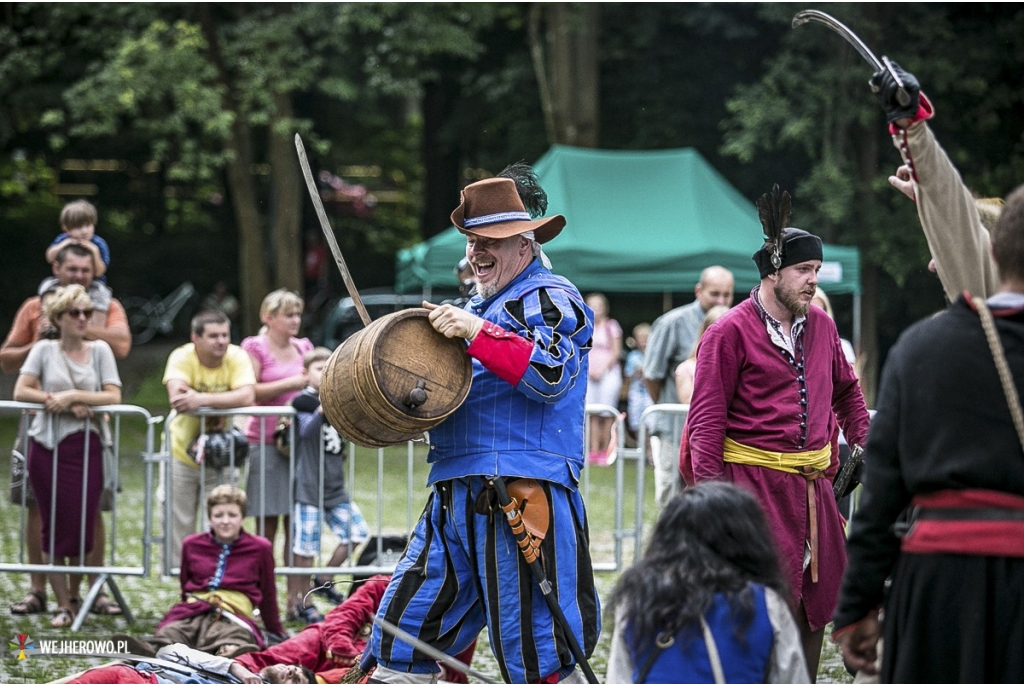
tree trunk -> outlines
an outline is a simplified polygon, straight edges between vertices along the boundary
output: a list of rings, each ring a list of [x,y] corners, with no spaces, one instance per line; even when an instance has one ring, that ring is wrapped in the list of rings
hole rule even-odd
[[[268,290],[265,258],[264,219],[258,208],[259,202],[251,169],[253,159],[249,136],[249,127],[237,118],[231,129],[231,136],[227,142],[228,150],[234,153],[227,163],[227,174],[230,200],[239,232],[239,270],[242,336],[254,334],[259,326],[259,307]]]
[[[528,22],[528,36],[533,67],[537,81],[543,116],[547,137],[549,144],[555,144],[558,138],[553,111],[553,100],[547,74],[547,63],[541,24],[544,4],[533,3],[529,11]]]
[[[463,150],[457,135],[453,135],[449,128],[452,115],[459,102],[460,89],[455,73],[448,77],[443,65],[438,65],[442,77],[437,81],[425,84],[422,105],[423,126],[422,151],[425,168],[423,211],[421,215],[421,233],[426,240],[451,226],[450,216],[452,211],[458,204],[462,186],[460,173]]]
[[[868,406],[873,407],[876,399],[880,367],[877,318],[878,300],[878,270],[875,264],[862,260],[862,326],[861,349],[856,352],[862,356],[863,362],[861,369],[861,387]],[[877,132],[860,126],[855,129],[860,143],[857,147],[858,177],[859,177],[856,221],[862,226],[870,225],[870,218],[873,214],[876,194],[872,189],[872,181],[879,166],[879,140]],[[862,243],[860,250],[862,255],[870,253]]]
[[[200,9],[201,22],[211,61],[216,67],[223,94],[224,109],[234,115],[225,149],[229,153],[226,168],[229,197],[239,233],[239,271],[242,336],[255,333],[259,324],[258,311],[263,298],[267,292],[267,277],[265,260],[264,219],[259,209],[259,199],[251,169],[254,161],[251,145],[251,131],[233,96],[231,78],[222,58],[215,25],[208,3],[202,3]]]
[[[877,395],[878,377],[880,367],[878,337],[877,314],[878,292],[877,293],[878,268],[871,262],[862,262],[861,276],[862,288],[862,322],[861,349],[856,352],[862,361],[860,370],[862,391],[868,408],[874,407]]]
[[[598,35],[600,19],[600,5],[595,3],[551,3],[543,5],[544,16],[547,22],[546,50],[541,48],[536,14],[532,13],[530,19],[530,32],[531,47],[541,100],[551,144],[561,144],[585,147],[597,147],[599,128],[598,105]]]
[[[275,118],[270,127],[268,154],[271,167],[271,179],[274,201],[271,222],[272,247],[274,252],[275,287],[285,288],[303,294],[302,261],[303,244],[301,228],[303,184],[300,179],[302,174],[298,161],[294,140],[295,131],[284,129],[295,119],[290,96],[285,93],[274,93]]]

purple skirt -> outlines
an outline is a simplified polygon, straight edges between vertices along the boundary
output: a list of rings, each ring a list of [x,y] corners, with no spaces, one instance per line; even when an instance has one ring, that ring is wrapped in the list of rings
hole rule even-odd
[[[54,557],[79,557],[92,550],[94,529],[103,487],[103,464],[102,445],[99,435],[91,430],[88,434],[89,446],[88,466],[85,459],[86,431],[79,431],[64,438],[57,446],[55,465],[54,452],[34,440],[30,441],[27,463],[28,475],[41,515],[41,547],[43,552]],[[84,525],[84,549],[82,545],[81,533]],[[55,513],[51,519],[51,508],[55,502]],[[56,464],[56,482],[54,484],[54,469]],[[51,529],[53,536],[53,546],[51,550]]]

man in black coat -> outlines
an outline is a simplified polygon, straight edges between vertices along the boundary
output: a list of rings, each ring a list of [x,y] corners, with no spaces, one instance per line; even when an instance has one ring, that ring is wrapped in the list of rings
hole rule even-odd
[[[891,351],[883,372],[877,409],[867,441],[862,500],[852,522],[848,548],[848,561],[831,638],[841,645],[847,666],[874,674],[878,636],[886,642],[880,672],[881,682],[1024,682],[1024,420],[1017,431],[1011,407],[1024,387],[1024,189],[1022,185],[1010,195],[993,235],[992,253],[999,270],[1001,288],[986,301],[962,296],[944,312],[910,327]],[[994,339],[1005,354],[1004,384],[982,322],[990,310]],[[907,519],[896,525],[909,505]]]

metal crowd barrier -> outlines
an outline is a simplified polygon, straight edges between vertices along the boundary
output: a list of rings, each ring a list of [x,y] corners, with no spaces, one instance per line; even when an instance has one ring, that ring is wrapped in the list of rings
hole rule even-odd
[[[119,473],[123,420],[142,420],[145,434],[141,458],[145,480],[142,508],[143,532],[139,545],[139,565],[118,565],[120,487],[113,488],[107,540],[102,564],[67,566],[28,563],[25,536],[26,513],[24,488],[22,494],[17,560],[0,562],[0,572],[33,573],[85,573],[95,576],[71,629],[79,630],[105,583],[129,622],[135,620],[115,581],[114,576],[149,576],[152,546],[162,547],[161,573],[167,577],[179,573],[171,563],[171,504],[175,496],[170,476],[170,428],[179,417],[173,410],[166,420],[132,404],[94,407],[95,416],[108,415],[113,456],[112,473]],[[428,493],[425,479],[426,441],[408,441],[402,458],[399,448],[362,449],[349,442],[346,485],[354,502],[368,505],[365,495],[356,496],[356,483],[365,493],[365,469],[375,470],[374,512],[369,544],[377,544],[377,562],[359,567],[353,558],[357,544],[350,543],[348,558],[341,567],[324,566],[324,554],[319,552],[312,567],[295,567],[293,549],[284,550],[285,565],[275,568],[279,575],[372,574],[393,572],[395,559],[381,557],[385,537],[410,535],[419,517]],[[589,444],[589,419],[593,416],[614,417],[617,434],[616,461],[605,467],[584,466],[580,486],[585,502],[591,503],[593,468],[615,468],[611,561],[594,558],[596,572],[615,572],[623,570],[625,544],[633,539],[633,561],[640,558],[644,541],[645,480],[648,457],[648,419],[663,414],[686,416],[688,404],[655,404],[644,411],[639,425],[636,448],[627,448],[624,416],[615,406],[594,404],[586,405],[585,444]],[[205,433],[213,418],[237,425],[252,415],[260,418],[262,436],[272,436],[278,416],[295,416],[292,407],[248,407],[224,410],[201,410],[193,415],[200,420],[200,433]],[[393,481],[399,458],[404,476],[404,526],[395,526],[397,502],[388,500],[384,479],[390,472]],[[0,419],[26,420],[30,412],[42,411],[42,405],[7,401],[0,403]],[[231,463],[217,474],[217,482],[234,482],[244,489],[251,458],[244,464],[235,464],[232,447]],[[206,465],[201,463],[195,531],[206,530],[205,502],[207,487]],[[261,482],[262,496],[269,488],[288,487],[290,513],[294,504],[295,464],[290,460],[287,484]],[[634,522],[626,525],[627,490],[632,472]],[[158,491],[162,499],[162,521],[153,524],[153,497]],[[272,438],[249,450],[261,450],[265,461],[275,449]],[[28,454],[28,436],[20,429],[16,450]],[[254,532],[263,534],[263,511],[249,511],[248,516],[258,518]],[[163,421],[163,444],[157,452],[155,441],[156,425]],[[79,529],[79,552],[85,551],[84,515]],[[296,421],[288,428],[290,445],[296,445]],[[154,487],[153,465],[161,468],[160,487]],[[87,442],[85,459],[103,458],[103,454],[90,454]],[[47,549],[52,553],[55,542],[52,530]],[[321,445],[320,462],[321,474],[326,456]],[[321,539],[333,538],[325,525]],[[322,511],[324,492],[321,485],[319,506]],[[608,533],[592,529],[592,538]],[[393,522],[385,526],[386,510]],[[82,482],[83,494],[89,483]],[[852,499],[851,514],[857,499]],[[51,503],[51,518],[56,507]]]
[[[296,412],[289,406],[247,406],[230,410],[203,410],[194,414],[201,422],[201,434],[206,432],[209,419],[220,418],[245,428],[236,422],[254,416],[260,419],[260,443],[249,447],[251,455],[234,478],[229,471],[236,467],[232,446],[229,466],[221,470],[217,477],[218,482],[231,482],[245,489],[254,451],[260,452],[264,473],[267,459],[278,459],[271,439],[279,416],[294,417]],[[406,444],[407,460],[406,529],[398,531],[384,529],[385,494],[384,489],[385,453],[383,447],[376,450],[377,470],[376,529],[371,531],[371,543],[376,539],[378,559],[383,557],[384,538],[392,536],[408,537],[419,517],[423,502],[414,508],[414,440]],[[294,549],[284,550],[285,565],[277,564],[273,572],[283,575],[314,575],[344,573],[374,574],[394,571],[394,564],[357,565],[352,562],[355,549],[362,543],[348,543],[348,560],[342,566],[328,566],[323,563],[325,554],[318,552],[312,566],[295,566]],[[257,519],[253,532],[263,534],[267,487],[288,486],[290,517],[295,505],[295,460],[290,459],[288,483],[268,483],[265,477],[259,478],[260,496],[260,509],[249,509],[246,515]],[[359,460],[356,459],[356,445],[347,441],[346,488],[352,500],[356,500],[352,492],[356,476],[355,465],[368,459],[365,449],[360,448]],[[201,464],[199,504],[196,531],[206,529],[206,494],[208,477],[206,464]],[[164,533],[160,541],[163,548],[162,572],[166,575],[177,574],[178,568],[172,565],[171,541],[168,525],[163,525]],[[170,464],[170,429],[178,415],[172,412],[167,420],[164,431],[164,448],[160,456],[164,474]],[[162,476],[164,521],[170,521],[173,492],[171,478]],[[288,429],[290,443],[295,450],[297,426],[294,419]],[[324,511],[324,480],[322,474],[317,507]],[[319,447],[319,467],[324,474],[325,452],[323,442]],[[321,540],[332,536],[325,522]],[[421,485],[420,494],[425,502],[427,491]]]
[[[642,412],[639,422],[637,440],[638,458],[641,464],[646,464],[648,460],[655,461],[659,455],[649,453],[648,446],[650,430],[648,424],[652,423],[661,415],[678,417],[684,421],[689,411],[689,404],[660,403],[651,405]],[[642,511],[638,511],[635,523],[637,534],[634,540],[634,559],[640,559],[642,555],[643,537],[643,524]],[[636,498],[642,498],[645,490],[644,475],[644,469],[639,469],[636,486]],[[656,512],[658,507],[655,501]],[[657,463],[653,467],[657,469]]]
[[[115,576],[147,576],[150,568],[150,546],[152,538],[152,458],[156,424],[163,420],[140,407],[131,405],[93,406],[93,417],[85,420],[87,430],[100,421],[101,443],[107,443],[110,447],[98,454],[92,453],[90,441],[86,441],[83,453],[87,475],[90,461],[96,459],[104,460],[104,485],[109,487],[110,506],[108,523],[104,520],[106,540],[100,564],[90,564],[86,561],[85,522],[86,494],[89,488],[88,474],[81,484],[82,505],[79,520],[77,565],[58,565],[51,563],[29,563],[26,540],[28,477],[24,462],[20,471],[21,482],[20,501],[10,503],[19,509],[18,549],[15,561],[0,561],[0,572],[87,574],[94,577],[70,630],[77,631],[89,615],[89,611],[105,585],[109,587],[114,600],[122,609],[124,618],[130,623],[135,621],[131,611],[115,580]],[[119,565],[119,503],[121,499],[119,480],[121,462],[122,422],[139,420],[143,422],[145,435],[141,463],[145,471],[145,492],[143,496],[143,536],[138,542],[140,565]],[[33,414],[40,412],[47,416],[47,431],[59,427],[59,422],[73,420],[77,423],[83,421],[63,415],[45,414],[42,404],[0,401],[0,419],[16,419],[18,423],[17,437],[11,457],[13,462],[20,455],[27,461],[29,450],[28,426]],[[58,496],[57,468],[60,458],[59,444],[53,452],[49,512],[40,512],[41,516],[54,521]],[[50,526],[49,540],[43,541],[42,550],[53,559],[56,542],[55,526]],[[103,520],[103,508],[97,515]],[[12,476],[18,476],[12,467]]]
[[[174,549],[171,532],[173,524],[172,507],[175,497],[173,480],[171,476],[172,452],[171,427],[184,416],[172,410],[168,415],[164,425],[160,452],[153,456],[159,465],[159,480],[157,498],[162,513],[160,533],[153,541],[161,546],[161,571],[163,575],[179,575],[180,568],[171,560],[181,549]],[[232,442],[229,454],[229,464],[227,468],[215,470],[212,474],[207,474],[208,468],[205,462],[199,464],[199,488],[195,509],[196,524],[189,533],[199,532],[208,529],[205,501],[207,496],[207,486],[210,476],[216,479],[216,484],[227,483],[245,488],[245,464],[241,458],[236,459],[234,443]],[[200,419],[200,435],[208,434],[208,427],[223,420],[226,424],[233,424],[236,417],[259,413],[270,415],[264,408],[252,407],[240,409],[220,410],[200,410],[189,416]],[[294,410],[289,407],[274,407],[273,416],[294,414]]]
[[[371,525],[369,545],[377,544],[377,560],[383,559],[384,539],[395,536],[408,537],[418,521],[427,497],[425,469],[427,443],[424,439],[405,443],[404,459],[400,458],[399,447],[369,449],[347,443],[346,487],[353,501],[359,504]],[[623,569],[623,543],[630,538],[635,538],[635,548],[639,551],[643,517],[643,469],[646,457],[638,450],[625,448],[625,420],[617,409],[608,405],[588,405],[586,415],[614,417],[618,434],[617,458],[613,465],[615,472],[614,527],[612,531],[613,557],[612,561],[596,561],[594,565],[596,571],[617,571]],[[240,426],[252,415],[260,418],[261,444],[250,446],[250,457],[233,478],[231,469],[236,467],[233,452],[229,466],[217,473],[216,482],[233,482],[244,489],[254,450],[262,451],[263,463],[269,458],[277,458],[273,442],[266,439],[276,430],[276,416],[295,416],[292,407],[259,407],[251,406],[233,409],[202,410],[192,415],[200,419],[200,432],[205,433],[211,420],[223,418],[225,422]],[[396,560],[391,558],[368,565],[357,565],[354,558],[359,543],[350,543],[348,558],[341,566],[325,566],[323,552],[319,551],[312,567],[296,566],[291,546],[283,552],[284,564],[276,565],[275,572],[280,575],[315,575],[392,573]],[[172,411],[165,421],[162,451],[154,457],[162,465],[160,482],[163,516],[162,534],[157,540],[162,546],[162,573],[169,576],[177,574],[179,569],[171,562],[173,557],[170,532],[171,504],[175,496],[172,482],[167,473],[170,463],[170,430],[179,416]],[[636,524],[628,529],[624,524],[627,464],[634,461],[639,497],[636,501]],[[399,462],[404,473],[404,526],[396,528],[394,521],[398,503],[393,486],[390,501],[385,488],[386,475],[395,476]],[[200,464],[199,491],[195,532],[206,530],[205,502],[208,486],[216,479],[207,474],[206,464]],[[374,470],[375,490],[372,504],[355,494],[357,482],[366,493],[366,469]],[[294,509],[295,465],[293,458],[288,465],[289,513]],[[263,534],[263,506],[256,510],[250,507],[247,516],[257,518],[251,532]],[[591,488],[590,466],[582,471],[581,491],[585,500],[589,499]],[[281,487],[261,478],[260,504],[266,504],[266,487]],[[297,425],[293,420],[289,429],[289,443],[295,448]],[[330,539],[334,536],[323,523],[322,539]],[[323,480],[322,476],[318,507],[323,511]],[[326,456],[321,445],[320,466],[322,473]],[[391,515],[392,523],[385,526],[385,509]],[[424,473],[416,475],[418,465]]]
[[[626,448],[626,429],[624,413],[611,405],[597,404],[587,404],[584,445],[590,445],[590,418],[601,416],[615,419],[614,429],[617,435],[616,458],[611,465],[615,470],[614,516],[613,541],[613,562],[594,560],[593,567],[596,572],[616,572],[624,569],[623,553],[625,542],[632,537],[634,544],[633,558],[637,559],[642,543],[644,512],[644,476],[646,456],[638,436],[638,448]],[[625,526],[625,506],[627,474],[627,462],[631,462],[630,469],[635,471],[634,520],[632,527]],[[591,500],[591,473],[593,468],[606,468],[587,464],[582,473],[581,493],[589,508]],[[592,525],[591,530],[592,545],[596,533]]]
[[[233,477],[232,470],[236,467],[233,448],[229,465],[216,475],[217,482],[232,482],[245,490],[254,451],[260,452],[264,473],[267,460],[279,458],[272,440],[268,441],[276,429],[278,416],[294,417],[295,411],[289,406],[252,406],[233,409],[202,410],[192,415],[200,419],[200,433],[206,433],[209,419],[221,418],[242,428],[250,416],[259,417],[260,444],[250,446],[250,456]],[[414,440],[406,443],[406,523],[404,531],[386,530],[384,524],[385,493],[384,489],[385,449],[376,449],[377,472],[376,525],[370,532],[370,541],[377,543],[377,559],[383,556],[384,538],[390,536],[408,536],[417,521],[427,494],[425,487],[418,488],[422,500],[418,507],[414,506]],[[315,575],[392,573],[395,563],[358,566],[353,563],[354,553],[361,543],[348,544],[348,558],[342,566],[324,566],[322,552],[318,552],[312,567],[294,565],[294,550],[289,546],[284,552],[285,565],[277,564],[274,572],[279,575]],[[163,550],[162,574],[175,576],[180,570],[173,565],[170,533],[171,503],[174,497],[172,482],[166,475],[172,456],[170,452],[170,430],[178,415],[173,412],[168,416],[164,432],[164,448],[159,456],[162,463],[161,486],[163,490],[163,535],[160,540]],[[261,489],[258,509],[248,508],[247,517],[256,517],[252,532],[263,535],[267,487],[288,487],[289,517],[295,505],[295,461],[289,458],[289,475],[287,484],[270,484],[265,476],[259,479]],[[346,487],[352,500],[359,504],[353,492],[356,476],[356,463],[368,461],[370,454],[360,447],[358,460],[356,445],[347,442]],[[206,474],[207,466],[200,463],[199,491],[196,532],[207,529],[205,500],[208,481],[214,480]],[[289,443],[295,450],[297,425],[293,419],[287,430]],[[321,475],[318,508],[323,512],[324,484]],[[324,459],[328,458],[321,442],[319,458],[321,474],[324,468]],[[332,537],[324,521],[321,540]]]

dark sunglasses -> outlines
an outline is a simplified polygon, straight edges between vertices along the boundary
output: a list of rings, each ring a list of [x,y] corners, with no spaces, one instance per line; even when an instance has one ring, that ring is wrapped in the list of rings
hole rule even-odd
[[[88,309],[71,308],[66,312],[70,317],[75,318],[83,317],[88,318],[92,316],[94,310],[90,308]]]

